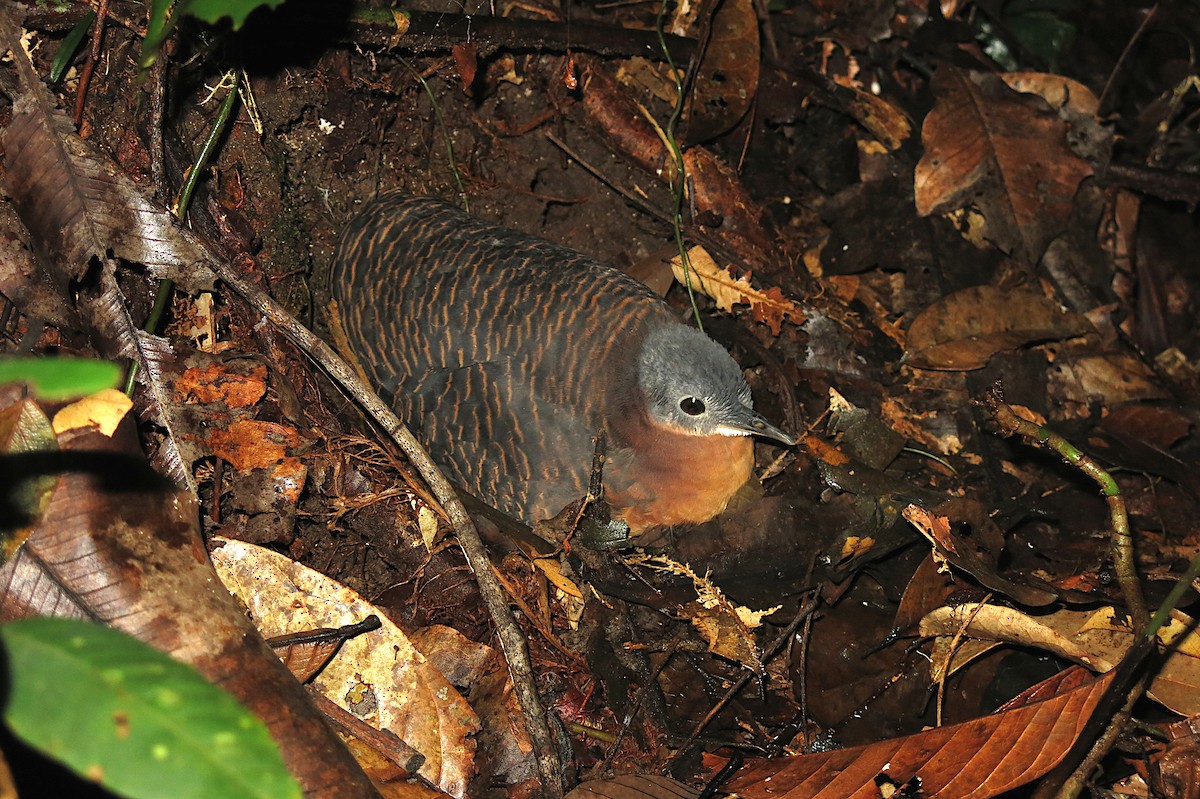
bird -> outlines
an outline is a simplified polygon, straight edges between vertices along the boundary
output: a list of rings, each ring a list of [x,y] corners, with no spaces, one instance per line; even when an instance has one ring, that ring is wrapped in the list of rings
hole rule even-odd
[[[528,524],[550,518],[588,492],[595,436],[603,432],[608,447],[603,473],[604,496],[613,518],[626,523],[634,535],[649,529],[702,523],[719,514],[752,474],[755,435],[790,447],[796,440],[757,413],[740,367],[722,346],[694,327],[680,322],[672,308],[641,283],[610,266],[564,246],[480,220],[439,199],[389,192],[366,204],[341,234],[331,273],[331,294],[346,341],[379,395],[395,408],[452,482],[485,503]]]

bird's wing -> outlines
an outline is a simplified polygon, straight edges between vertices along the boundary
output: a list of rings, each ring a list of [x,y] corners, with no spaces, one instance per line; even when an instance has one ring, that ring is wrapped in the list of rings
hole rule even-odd
[[[530,522],[549,517],[587,492],[595,432],[576,412],[549,399],[528,380],[533,368],[516,357],[506,357],[453,368],[432,369],[400,383],[394,399],[452,481],[507,513]]]

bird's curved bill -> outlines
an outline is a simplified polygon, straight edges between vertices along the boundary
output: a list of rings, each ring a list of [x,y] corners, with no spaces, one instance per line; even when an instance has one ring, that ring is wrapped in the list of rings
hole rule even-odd
[[[757,436],[774,440],[786,446],[793,446],[797,444],[797,439],[769,422],[752,410],[747,410],[745,418],[735,421],[726,423],[717,428],[717,432],[723,435],[736,435],[743,436],[748,435]]]

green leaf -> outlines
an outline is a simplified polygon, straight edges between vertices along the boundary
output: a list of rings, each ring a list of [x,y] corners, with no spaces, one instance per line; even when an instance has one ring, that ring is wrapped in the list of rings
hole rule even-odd
[[[177,19],[176,14],[184,14],[190,0],[179,0],[178,5],[172,0],[150,0],[146,34],[142,44],[140,66],[145,69],[153,65],[164,42],[170,34]]]
[[[77,358],[0,358],[0,384],[15,383],[28,383],[39,398],[54,401],[89,395],[116,385],[120,375],[120,368],[113,363]]]
[[[113,792],[134,799],[301,799],[301,790],[287,770],[263,723],[191,668],[111,628],[71,619],[31,618],[2,625],[0,635],[8,660],[8,702],[3,714],[15,735]]]
[[[224,17],[230,17],[235,30],[241,27],[251,12],[261,6],[275,8],[282,4],[285,0],[191,0],[188,7],[188,13],[198,19],[214,25]]]
[[[62,77],[84,38],[94,22],[96,15],[96,11],[88,11],[72,29],[63,40],[59,47],[52,65],[49,77],[51,83],[57,83]]]
[[[177,22],[184,16],[190,16],[210,24],[215,24],[225,17],[229,17],[235,30],[241,27],[250,13],[262,6],[276,8],[285,0],[150,0],[147,33],[142,45],[141,68],[147,68],[154,63],[161,47]]]

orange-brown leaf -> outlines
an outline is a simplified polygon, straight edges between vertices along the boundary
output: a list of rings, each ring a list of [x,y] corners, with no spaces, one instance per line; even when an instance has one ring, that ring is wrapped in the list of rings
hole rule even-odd
[[[747,277],[737,278],[727,269],[721,268],[702,247],[694,247],[688,250],[690,269],[686,274],[678,257],[672,260],[672,269],[678,281],[713,299],[719,308],[729,313],[736,304],[748,304],[755,320],[767,324],[774,335],[779,335],[783,320],[787,318],[798,324],[804,321],[804,316],[796,304],[786,298],[777,286],[762,290],[754,288]]]
[[[973,205],[984,216],[984,238],[1030,266],[1036,264],[1052,239],[1065,229],[1079,183],[1093,172],[1089,164],[1069,149],[1066,123],[1038,96],[1013,92],[998,77],[943,67],[935,74],[932,85],[936,101],[921,130],[925,152],[915,171],[916,208],[922,216],[947,213]]]
[[[692,144],[713,139],[735,127],[746,114],[756,94],[759,77],[760,50],[758,20],[752,0],[726,0],[717,6],[711,21],[709,42],[698,67],[687,111],[686,144]]]
[[[246,471],[256,468],[265,468],[276,465],[288,455],[288,450],[300,444],[300,434],[295,428],[278,423],[247,419],[240,419],[233,422],[225,429],[213,429],[208,432],[208,443],[213,453],[225,460],[239,470]]]
[[[908,330],[906,362],[918,368],[946,370],[969,370],[983,368],[994,354],[1034,342],[1066,339],[1091,332],[1093,328],[1083,316],[1067,311],[1053,301],[1028,291],[1006,291],[993,286],[976,286],[945,296],[920,312]]]
[[[1030,782],[1059,764],[1077,738],[1111,679],[1109,675],[1079,685],[1077,681],[1087,674],[1081,669],[1069,669],[1042,684],[1056,682],[1057,693],[1047,700],[1013,708],[965,723],[933,729],[918,734],[853,748],[784,758],[751,760],[725,789],[736,792],[744,799],[867,799],[880,796],[880,780],[894,786],[918,782],[922,799],[986,799]]]
[[[267,372],[265,365],[257,363],[250,364],[248,368],[241,368],[241,364],[229,365],[211,362],[199,367],[188,368],[175,383],[175,390],[184,400],[206,404],[220,402],[229,408],[247,407],[255,404],[265,395]]]

